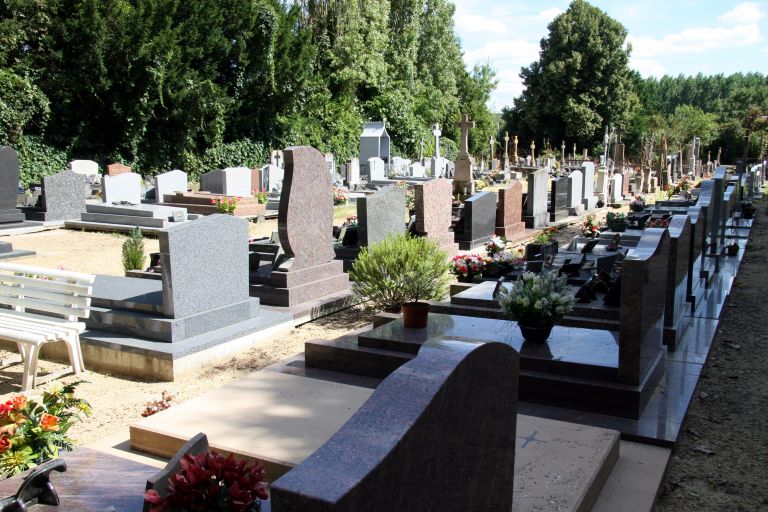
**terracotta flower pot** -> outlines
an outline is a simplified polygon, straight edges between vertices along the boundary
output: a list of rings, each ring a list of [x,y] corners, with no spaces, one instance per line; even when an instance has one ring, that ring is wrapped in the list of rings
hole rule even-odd
[[[404,303],[401,309],[403,316],[403,324],[405,328],[420,329],[426,328],[428,319],[429,305],[430,304],[418,302],[412,302],[408,303]]]

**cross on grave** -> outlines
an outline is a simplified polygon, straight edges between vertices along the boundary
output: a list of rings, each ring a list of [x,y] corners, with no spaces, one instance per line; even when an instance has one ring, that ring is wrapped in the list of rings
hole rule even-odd
[[[531,155],[532,165],[535,165],[535,141],[532,141],[531,144],[530,149],[531,147]]]
[[[494,157],[495,149],[495,139],[493,135],[491,135],[490,140],[490,154],[489,159],[492,165]]]
[[[513,154],[515,165],[517,165],[518,159],[518,138],[515,134],[514,139],[514,156]]]
[[[442,134],[439,123],[435,123],[433,127],[432,133],[435,137],[435,151],[434,158],[440,158],[440,137]]]
[[[419,161],[422,162],[423,162],[424,154],[424,148],[425,142],[423,138],[421,138],[420,142],[420,146]]]
[[[565,166],[565,150],[566,146],[565,141],[562,141],[561,146],[561,165]],[[575,151],[574,154],[575,156]]]
[[[475,128],[475,122],[469,120],[468,114],[464,114],[461,120],[456,126],[460,128],[461,132],[460,149],[459,156],[460,160],[462,157],[467,158],[469,154],[468,153],[468,133],[470,128]]]
[[[526,437],[522,436],[518,436],[516,437],[523,440],[523,442],[521,448],[525,448],[532,442],[546,443],[548,441],[541,440],[536,438],[537,430],[534,430],[533,433]]]
[[[577,153],[577,145],[575,142],[573,145],[573,156],[575,160]]]

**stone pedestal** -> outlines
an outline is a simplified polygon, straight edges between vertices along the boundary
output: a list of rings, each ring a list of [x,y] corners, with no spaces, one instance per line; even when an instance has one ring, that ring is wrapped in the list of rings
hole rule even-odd
[[[471,169],[472,165],[472,161],[470,157],[457,159],[455,163],[455,169],[453,179],[453,194],[460,194],[466,198],[474,193],[475,186],[472,177],[472,173]]]

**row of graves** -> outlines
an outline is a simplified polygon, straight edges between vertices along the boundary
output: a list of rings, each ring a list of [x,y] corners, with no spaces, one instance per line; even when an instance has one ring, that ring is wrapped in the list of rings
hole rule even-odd
[[[66,455],[69,471],[54,478],[66,510],[103,510],[120,502],[128,511],[141,509],[145,487],[167,494],[168,475],[179,470],[179,455],[212,449],[262,463],[272,486],[261,511],[357,510],[461,510],[623,510],[628,502],[638,510],[651,510],[665,468],[713,338],[725,300],[744,253],[751,224],[738,214],[739,199],[757,195],[764,182],[761,175],[729,177],[722,167],[702,185],[695,204],[682,195],[652,209],[644,227],[621,232],[605,231],[595,239],[576,238],[563,249],[533,247],[524,264],[529,271],[567,274],[578,304],[543,344],[525,342],[515,322],[503,319],[495,294],[520,272],[478,283],[444,303],[434,303],[425,329],[406,329],[400,316],[383,314],[370,326],[335,340],[308,340],[303,354],[132,424],[129,443],[133,451],[172,460],[164,470],[105,451],[83,448]],[[349,289],[330,234],[333,227],[332,184],[324,156],[310,147],[287,148],[276,236],[249,248],[246,220],[226,215],[213,215],[170,226],[160,236],[161,281],[97,275],[93,286],[92,311],[82,340],[86,366],[165,379],[228,357],[262,337],[294,326],[290,306]],[[470,195],[464,208],[462,236],[471,242],[525,229],[522,185],[514,180],[491,204],[489,192]],[[452,193],[468,184],[436,179],[415,185],[415,218],[409,228],[413,234],[433,238],[452,255],[458,248],[456,231],[452,231]],[[372,244],[392,230],[404,230],[405,190],[391,186],[359,201],[358,239]],[[546,181],[529,176],[529,195],[547,198]],[[725,252],[727,237],[736,228],[741,235],[735,256]],[[95,467],[109,467],[120,480],[95,478]],[[491,233],[472,231],[491,212]],[[254,282],[252,259],[269,260]],[[275,301],[287,303],[288,311],[263,305]],[[20,482],[10,480],[2,490],[9,495]]]
[[[764,182],[761,176],[731,176],[719,167],[712,178],[703,182],[695,202],[681,194],[660,205],[646,207],[646,225],[604,230],[595,237],[577,237],[560,249],[533,247],[522,264],[528,271],[566,275],[577,305],[544,343],[525,342],[515,322],[504,319],[495,294],[521,274],[517,268],[501,279],[481,281],[443,303],[432,303],[426,329],[407,329],[399,315],[380,314],[373,325],[334,340],[308,340],[304,353],[237,382],[140,421],[130,427],[132,449],[167,458],[202,431],[213,448],[263,462],[273,480],[270,500],[262,505],[273,510],[385,510],[396,502],[407,509],[428,510],[435,507],[472,509],[557,510],[624,510],[628,502],[637,510],[650,510],[711,344],[723,306],[742,259],[750,227],[745,201],[758,197]],[[415,186],[418,219],[414,233],[439,240],[447,250],[457,250],[446,203],[454,188],[448,180],[437,179]],[[402,210],[404,190],[392,187],[368,197],[383,201],[375,208]],[[735,255],[725,251],[735,225],[741,234]],[[205,414],[213,402],[239,420]],[[464,483],[459,493],[445,489],[458,474]],[[521,195],[519,182],[504,189]]]

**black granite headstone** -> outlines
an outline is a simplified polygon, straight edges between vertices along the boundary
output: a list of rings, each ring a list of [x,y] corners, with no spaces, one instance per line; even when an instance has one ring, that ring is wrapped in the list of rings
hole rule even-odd
[[[550,222],[556,222],[566,218],[568,215],[568,195],[569,183],[567,177],[562,177],[557,179],[553,179],[551,183],[550,219]]]
[[[488,241],[495,233],[496,211],[496,197],[495,193],[489,192],[479,192],[465,200],[461,225],[461,230],[456,232],[456,237],[460,250],[470,250],[483,244]]]
[[[20,222],[24,221],[24,216],[22,212],[16,208],[18,184],[20,171],[18,157],[16,152],[13,148],[3,145],[0,149],[0,223]]]

